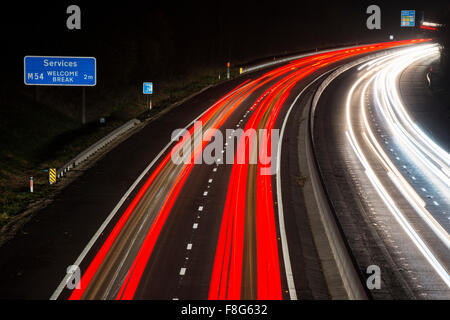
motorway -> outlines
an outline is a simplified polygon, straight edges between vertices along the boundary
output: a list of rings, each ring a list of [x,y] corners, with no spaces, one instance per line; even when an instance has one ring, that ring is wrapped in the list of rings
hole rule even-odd
[[[370,265],[378,265],[381,270],[381,289],[373,292],[374,298],[417,298],[446,299],[450,298],[449,255],[450,244],[449,229],[449,154],[432,139],[411,117],[401,98],[398,88],[399,78],[404,69],[419,61],[432,61],[439,55],[436,45],[425,45],[421,47],[403,49],[398,52],[358,65],[343,73],[330,84],[319,101],[315,131],[317,151],[327,188],[347,239],[357,259],[360,270],[364,271]],[[356,233],[356,229],[365,231]]]
[[[320,79],[342,64],[373,53],[399,47],[415,48],[416,40],[390,42],[320,53],[238,78],[218,88],[214,88],[147,126],[115,149],[65,190],[55,202],[25,228],[27,232],[0,249],[0,254],[9,254],[13,259],[0,265],[0,269],[6,276],[0,295],[4,297],[34,297],[60,299],[310,299],[346,298],[330,281],[336,271],[325,270],[324,261],[311,227],[303,194],[298,188],[302,179],[296,176],[290,152],[273,152],[271,136],[259,136],[259,130],[286,129],[283,146],[290,146],[295,139],[302,111],[308,104]],[[440,212],[431,210],[417,218],[415,205],[405,200],[401,209],[408,213],[426,246],[434,254],[425,256],[402,227],[394,227],[397,218],[388,212],[376,192],[364,190],[369,196],[362,201],[355,199],[362,194],[349,179],[345,188],[336,181],[344,171],[350,173],[356,184],[370,187],[354,152],[350,146],[364,143],[366,152],[382,171],[384,165],[363,138],[349,143],[349,132],[360,131],[365,119],[359,112],[346,113],[344,93],[362,70],[351,69],[342,81],[333,82],[319,101],[315,131],[318,160],[332,201],[359,268],[374,264],[392,273],[382,277],[382,287],[374,298],[416,297],[424,294],[441,297],[449,293],[444,280],[448,275],[448,227],[437,222]],[[391,253],[373,222],[360,216],[369,206],[389,220],[399,252],[406,252],[405,263],[414,267],[408,279],[399,268],[400,258]],[[65,275],[66,266],[79,264],[82,276],[79,289],[69,290],[65,286],[70,277]],[[377,82],[367,75],[367,86],[353,90],[348,98],[354,108]],[[433,193],[441,205],[448,205],[444,190]],[[393,108],[380,103],[368,111],[372,116],[377,108]],[[252,161],[271,154],[271,162]],[[211,139],[223,146],[224,150],[212,148]],[[30,263],[27,255],[35,255],[41,261]],[[433,161],[442,164],[438,150]],[[381,63],[367,73],[382,70]],[[213,161],[208,161],[205,153],[214,154]],[[405,197],[397,190],[394,198]],[[281,168],[277,166],[275,156],[280,158]],[[287,122],[291,106],[296,106]],[[244,129],[245,135],[239,137],[239,129]],[[381,79],[380,85],[392,80]],[[392,180],[386,181],[393,191]],[[62,211],[68,220],[59,217]],[[422,144],[428,154],[433,152]],[[17,264],[24,269],[17,272]]]

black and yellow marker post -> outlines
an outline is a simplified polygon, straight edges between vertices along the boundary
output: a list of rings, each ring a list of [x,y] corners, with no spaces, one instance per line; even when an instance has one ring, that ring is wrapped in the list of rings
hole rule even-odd
[[[50,168],[49,171],[49,183],[52,184],[56,183],[56,169],[54,168]]]

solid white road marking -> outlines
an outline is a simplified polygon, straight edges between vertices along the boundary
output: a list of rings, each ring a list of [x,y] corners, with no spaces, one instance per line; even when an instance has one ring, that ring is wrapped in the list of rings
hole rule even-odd
[[[282,144],[285,128],[290,114],[293,107],[299,98],[309,86],[313,84],[317,80],[314,80],[305,87],[294,100],[286,114],[281,129],[277,153],[276,164],[276,181],[279,222],[281,240],[283,257],[290,298],[292,300],[297,300],[297,296],[296,291],[291,265],[288,246],[284,218],[283,205],[281,191],[281,179],[280,174],[281,156]]]
[[[302,90],[297,96],[291,105],[285,116],[280,133],[279,141],[276,159],[276,183],[279,223],[281,240],[283,257],[290,298],[292,300],[297,300],[297,296],[296,291],[291,265],[287,240],[284,218],[283,205],[281,191],[281,179],[280,175],[281,157],[282,144],[285,128],[290,114],[294,106],[301,95],[315,82],[331,71],[324,73],[305,86]]]

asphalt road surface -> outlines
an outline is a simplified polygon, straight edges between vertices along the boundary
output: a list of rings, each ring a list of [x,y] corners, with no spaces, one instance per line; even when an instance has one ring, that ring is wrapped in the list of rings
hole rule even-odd
[[[448,194],[448,154],[428,139],[408,118],[408,111],[398,93],[398,78],[406,67],[419,68],[427,59],[431,62],[438,53],[434,46],[427,49],[413,48],[399,56],[394,55],[382,58],[373,63],[355,67],[344,73],[331,83],[322,96],[317,107],[315,133],[318,158],[328,191],[345,234],[362,273],[373,264],[381,269],[381,289],[371,291],[375,299],[446,299],[450,298],[448,214],[449,203]]]

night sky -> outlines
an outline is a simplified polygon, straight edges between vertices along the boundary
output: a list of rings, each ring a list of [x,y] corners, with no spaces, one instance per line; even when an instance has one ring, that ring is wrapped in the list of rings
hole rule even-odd
[[[439,21],[449,9],[449,1],[309,1],[260,1],[129,1],[121,3],[116,2],[90,1],[62,1],[54,2],[36,1],[25,4],[17,1],[1,12],[2,52],[8,62],[4,69],[9,75],[3,89],[12,86],[23,86],[23,56],[28,55],[50,55],[95,56],[98,62],[99,78],[104,80],[98,85],[113,86],[138,82],[145,78],[159,79],[187,73],[199,67],[224,65],[228,59],[234,65],[259,58],[311,49],[366,42],[387,40],[390,33],[398,39],[417,37],[414,30],[400,27],[400,9],[415,9],[418,16],[422,10],[426,20]],[[366,25],[366,7],[371,4],[378,4],[381,8],[382,23],[381,30],[367,30]],[[67,30],[66,25],[66,9],[71,3],[81,6],[82,30]]]

